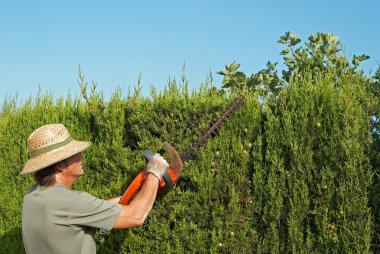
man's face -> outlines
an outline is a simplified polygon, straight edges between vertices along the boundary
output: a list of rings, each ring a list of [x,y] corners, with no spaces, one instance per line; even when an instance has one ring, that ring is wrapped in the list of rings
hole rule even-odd
[[[78,154],[72,156],[66,159],[66,164],[67,166],[65,170],[64,170],[66,174],[72,177],[77,178],[83,175],[82,162],[82,153],[78,153]]]

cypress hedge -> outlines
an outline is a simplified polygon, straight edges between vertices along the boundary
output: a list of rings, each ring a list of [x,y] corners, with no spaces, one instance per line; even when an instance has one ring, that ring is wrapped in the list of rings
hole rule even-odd
[[[368,83],[349,73],[338,78],[332,73],[327,72],[316,78],[311,74],[295,75],[278,94],[268,94],[264,97],[259,92],[246,89],[239,91],[245,95],[245,102],[198,152],[196,156],[186,161],[182,181],[163,197],[157,200],[143,227],[123,230],[114,230],[107,236],[96,235],[98,253],[365,253],[375,251],[378,233],[373,212],[369,204],[374,170],[370,163],[371,149],[371,118],[367,104],[371,102]],[[27,159],[26,139],[33,130],[45,123],[64,123],[76,139],[92,141],[92,145],[85,153],[84,163],[85,173],[72,187],[105,199],[119,195],[146,164],[142,154],[145,149],[163,153],[163,141],[168,141],[183,154],[236,97],[238,93],[219,90],[206,84],[196,91],[189,91],[187,86],[171,81],[160,94],[153,89],[149,97],[142,96],[138,88],[123,98],[118,89],[108,101],[104,100],[101,93],[93,89],[90,95],[86,95],[86,86],[82,86],[85,100],[69,97],[55,100],[52,94],[42,94],[21,103],[15,98],[7,98],[3,103],[0,114],[0,246],[3,253],[24,253],[21,232],[21,209],[23,196],[33,183],[32,176],[21,176],[20,172]]]

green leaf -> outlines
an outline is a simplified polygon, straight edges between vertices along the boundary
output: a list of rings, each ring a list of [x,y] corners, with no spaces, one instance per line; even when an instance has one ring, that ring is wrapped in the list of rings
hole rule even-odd
[[[370,58],[369,56],[362,54],[364,55],[356,56],[354,55],[352,62],[355,66],[356,67],[358,67],[361,61],[362,61],[366,60]]]
[[[274,63],[268,62],[267,64],[267,68],[271,70],[275,70],[277,63],[278,62]]]
[[[290,32],[286,32],[283,36],[282,35],[278,41],[278,43],[284,44],[288,44],[287,43],[290,38]]]
[[[291,49],[287,48],[285,49],[282,51],[281,51],[280,55],[285,55],[289,53],[291,51],[289,50]]]
[[[220,71],[216,73],[224,76],[228,75],[228,71],[224,70]]]
[[[298,35],[296,34],[291,33],[289,36],[290,39],[297,39],[298,37]]]
[[[235,62],[233,63],[229,66],[229,70],[232,72],[236,72],[237,70],[240,66],[240,64],[236,64]]]
[[[292,39],[291,40],[290,45],[293,46],[294,46],[300,42],[302,40],[298,39],[294,39],[296,38]]]
[[[333,35],[332,38],[332,42],[333,44],[337,44],[338,46],[339,42],[339,36]]]
[[[311,34],[313,35],[309,36],[309,38],[308,38],[311,42],[316,43],[318,40],[318,35],[316,34]]]
[[[296,52],[294,55],[296,61],[299,62],[300,62],[300,61],[302,58],[302,52]]]
[[[370,57],[366,55],[362,54],[364,55],[359,56],[359,60],[361,61],[368,60]]]
[[[360,61],[356,58],[355,57],[352,61],[352,65],[353,64],[356,66],[354,67],[358,67],[360,63]]]
[[[284,57],[285,62],[287,63],[291,63],[295,61],[296,60],[292,57]]]

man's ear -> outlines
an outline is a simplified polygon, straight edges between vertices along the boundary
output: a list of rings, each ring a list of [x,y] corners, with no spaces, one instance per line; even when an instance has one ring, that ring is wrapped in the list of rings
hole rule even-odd
[[[58,172],[62,172],[67,165],[66,164],[66,160],[62,160],[64,161],[61,161],[57,163],[56,164],[56,171]]]

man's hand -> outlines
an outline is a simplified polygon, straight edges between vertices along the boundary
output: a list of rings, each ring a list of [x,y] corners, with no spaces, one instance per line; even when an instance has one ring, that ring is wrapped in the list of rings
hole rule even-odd
[[[168,162],[159,154],[157,152],[148,163],[146,168],[147,170],[147,172],[151,173],[157,177],[159,181],[160,181],[165,172],[169,166]]]

